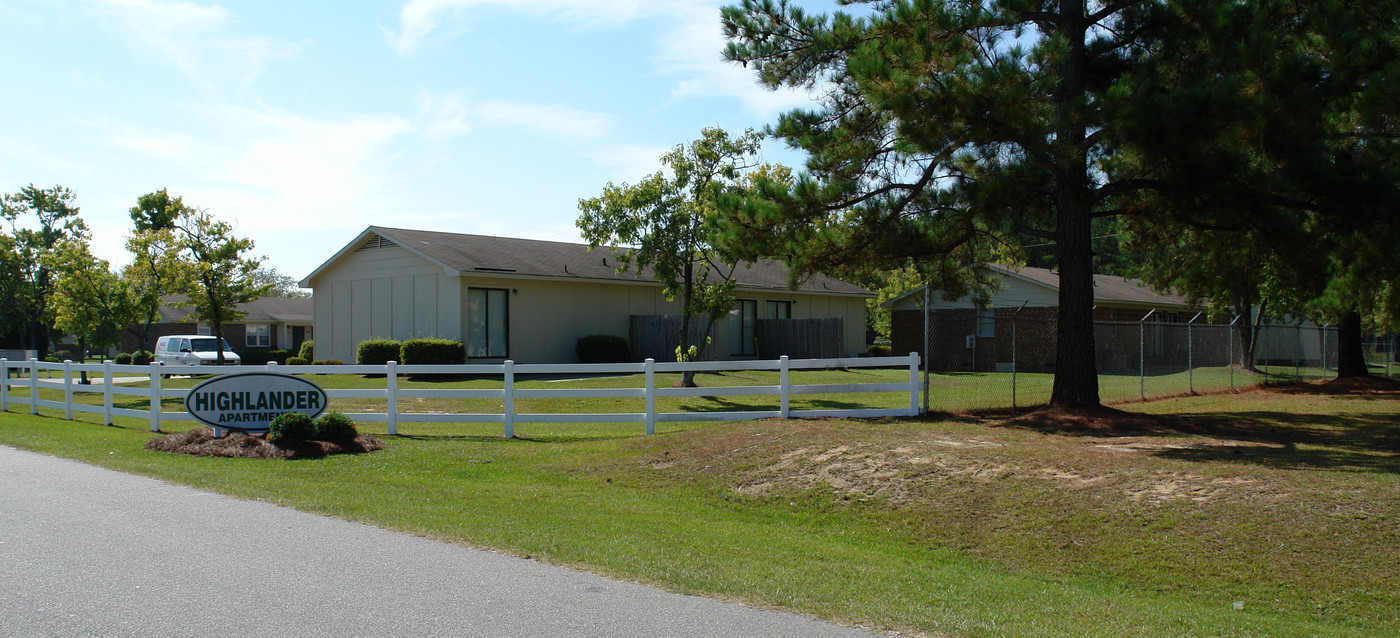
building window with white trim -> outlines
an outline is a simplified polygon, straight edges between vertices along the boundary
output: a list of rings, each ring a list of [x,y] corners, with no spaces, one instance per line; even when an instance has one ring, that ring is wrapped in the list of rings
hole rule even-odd
[[[198,323],[196,329],[196,334],[203,336],[212,336],[212,331],[210,325],[206,323]]]
[[[246,324],[246,338],[245,342],[247,347],[256,348],[264,348],[271,347],[271,326],[267,324]]]
[[[768,301],[766,304],[766,319],[788,320],[792,319],[792,301]]]

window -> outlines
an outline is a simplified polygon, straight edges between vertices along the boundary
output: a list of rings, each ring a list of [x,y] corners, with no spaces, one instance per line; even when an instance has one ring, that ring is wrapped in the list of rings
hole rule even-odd
[[[978,310],[977,333],[977,337],[982,338],[990,338],[995,336],[995,313],[994,309]]]
[[[261,348],[271,347],[271,326],[267,324],[246,324],[246,347]]]
[[[504,358],[508,356],[508,289],[492,289],[470,288],[467,295],[468,335],[467,356],[479,358]]]
[[[730,314],[731,348],[731,354],[739,356],[753,356],[755,352],[755,327],[757,315],[757,300],[737,300]]]
[[[792,301],[768,301],[766,305],[766,318],[771,319],[776,319],[787,320],[792,318]]]
[[[212,336],[212,331],[210,325],[205,323],[197,324],[196,334],[203,336]]]

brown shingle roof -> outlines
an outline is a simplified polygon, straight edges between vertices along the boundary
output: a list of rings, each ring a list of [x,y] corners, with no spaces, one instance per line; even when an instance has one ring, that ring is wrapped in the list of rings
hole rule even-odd
[[[237,305],[237,309],[248,314],[235,323],[312,323],[314,304],[311,298],[264,297],[249,303]],[[192,306],[181,306],[173,304],[186,300],[184,295],[167,295],[162,298],[161,316],[163,322],[184,322],[193,311]]]
[[[589,251],[587,245],[559,242],[370,226],[369,231],[404,247],[418,252],[449,267],[465,273],[476,272],[492,274],[655,283],[649,268],[641,274],[619,273],[616,249],[604,247]],[[764,260],[756,263],[742,262],[734,273],[738,288],[787,289],[788,269],[780,262]],[[815,274],[800,284],[796,290],[808,292],[874,296],[863,288],[820,274]]]
[[[1110,302],[1141,304],[1152,306],[1189,306],[1184,296],[1172,293],[1158,293],[1139,280],[1115,275],[1094,274],[1093,278],[1094,290],[1093,296],[1096,303]],[[1057,271],[1041,268],[1008,266],[1000,264],[988,265],[999,272],[1016,275],[1055,290],[1059,290],[1059,275]]]

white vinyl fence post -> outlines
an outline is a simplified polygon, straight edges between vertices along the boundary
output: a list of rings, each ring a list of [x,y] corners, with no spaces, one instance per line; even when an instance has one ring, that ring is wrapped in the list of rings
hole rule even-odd
[[[504,431],[505,438],[514,438],[514,422],[513,387],[514,383],[513,360],[506,360],[504,363],[503,378],[504,385],[503,410],[505,433]]]
[[[920,392],[919,383],[919,377],[920,359],[919,354],[915,352],[909,353],[910,387],[910,416],[916,416],[920,414],[919,405],[919,396]],[[927,397],[927,391],[925,391],[925,397]]]
[[[645,359],[645,399],[646,421],[646,435],[653,435],[655,432],[656,413],[655,402],[655,382],[654,369],[655,361],[652,357]]]
[[[0,358],[0,412],[8,411],[8,392],[9,382],[8,361],[4,358]]]
[[[72,374],[72,361],[65,359],[63,363],[64,385],[65,420],[73,421],[73,399]]]
[[[30,405],[30,415],[37,415],[38,409],[37,401],[38,399],[38,361],[36,357],[29,360],[30,384],[30,393],[29,397]]]
[[[104,360],[103,364],[104,376],[103,403],[104,408],[103,415],[104,425],[110,426],[114,424],[112,413],[113,407],[113,390],[114,380],[111,360]]]
[[[160,366],[158,362],[151,362],[150,367],[150,432],[160,432],[162,407]]]
[[[397,435],[398,399],[398,388],[396,366],[396,361],[387,361],[386,366],[386,421],[387,431],[390,436]]]
[[[788,418],[790,414],[790,400],[789,357],[786,355],[782,355],[779,360],[780,366],[780,414],[781,418]]]

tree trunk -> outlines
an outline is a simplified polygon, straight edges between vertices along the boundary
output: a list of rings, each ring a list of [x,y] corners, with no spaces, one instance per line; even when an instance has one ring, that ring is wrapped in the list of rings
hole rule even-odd
[[[1060,259],[1059,285],[1059,312],[1054,383],[1050,402],[1054,405],[1084,407],[1099,406],[1093,323],[1093,285],[1091,233],[1092,207],[1088,157],[1084,144],[1088,134],[1080,105],[1085,89],[1084,71],[1086,64],[1085,40],[1087,25],[1083,0],[1061,0],[1058,27],[1068,46],[1059,68],[1060,78],[1056,88],[1056,154],[1062,169],[1056,183],[1054,198],[1057,220],[1055,239]]]
[[[213,333],[216,340],[215,346],[216,352],[216,360],[218,365],[222,366],[225,362],[223,347],[223,322],[217,321],[212,323]]]
[[[1338,378],[1370,377],[1362,346],[1362,334],[1361,317],[1356,311],[1350,310],[1344,313],[1338,327],[1338,366],[1337,370]]]
[[[1242,301],[1240,305],[1236,307],[1238,318],[1234,327],[1240,343],[1240,350],[1238,364],[1244,370],[1257,372],[1254,356],[1255,347],[1259,327],[1255,323],[1255,317],[1252,306],[1246,301]]]
[[[699,355],[703,347],[689,342],[691,315],[692,310],[691,306],[694,284],[693,262],[685,264],[683,279],[683,302],[681,332],[679,341],[681,345],[681,356],[677,356],[678,360],[686,360],[691,346],[696,345],[696,353],[695,360],[699,360]],[[696,387],[694,379],[695,375],[694,371],[686,370],[683,374],[682,387]]]

